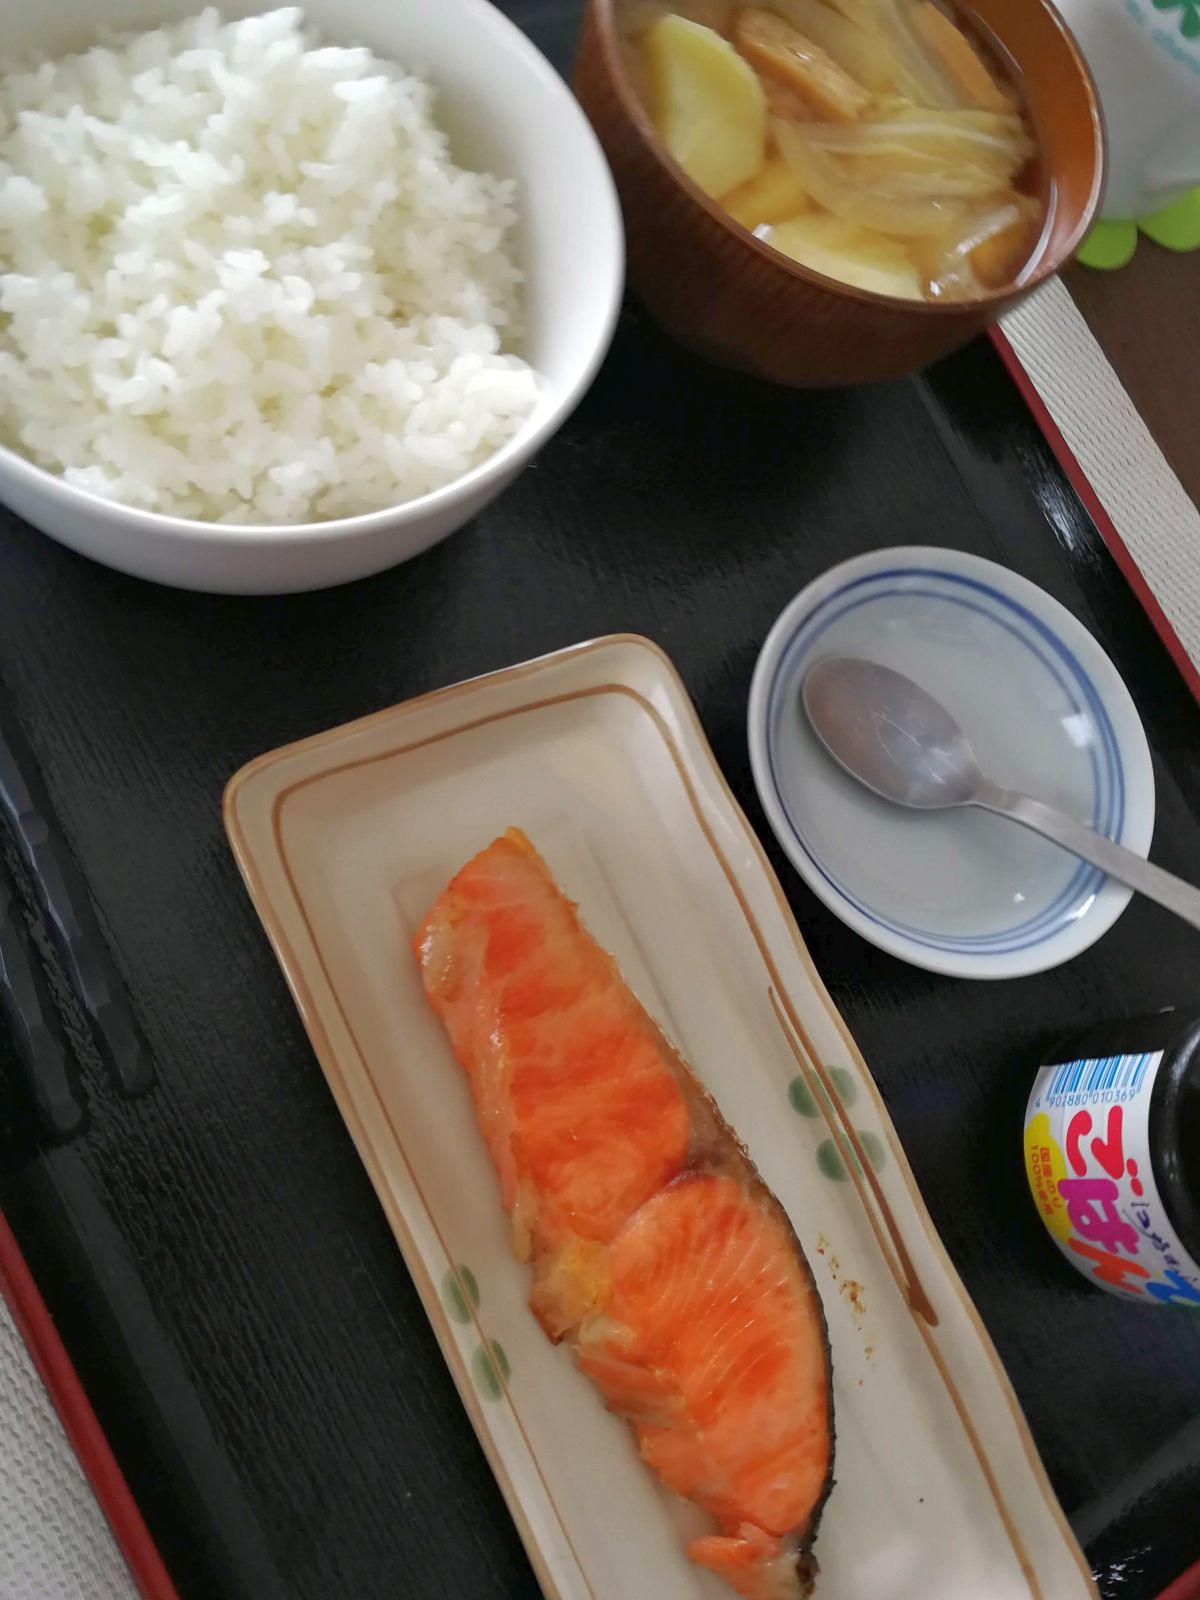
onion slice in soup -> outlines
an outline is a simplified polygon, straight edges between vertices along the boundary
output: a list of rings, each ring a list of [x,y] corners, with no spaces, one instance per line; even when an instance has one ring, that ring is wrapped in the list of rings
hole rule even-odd
[[[975,209],[962,216],[941,238],[920,242],[918,265],[924,270],[931,299],[969,298],[1012,277],[1014,269],[1020,266],[1019,255],[1028,246],[1030,225],[1039,210],[1037,202],[1026,196],[1007,196],[985,210]]]
[[[941,235],[955,223],[961,210],[960,202],[928,195],[897,199],[860,180],[856,181],[839,159],[806,137],[810,125],[790,123],[776,117],[770,125],[777,150],[790,167],[802,188],[830,212],[848,221],[893,236]]]
[[[1034,148],[1018,117],[975,112],[927,110],[897,106],[889,114],[846,124],[814,124],[810,131],[812,142],[838,154],[863,154],[874,148],[901,148],[936,157],[946,162],[958,160],[992,168],[1003,182],[1011,181],[1030,157]]]
[[[894,52],[897,78],[896,87],[911,98],[934,107],[962,106],[965,100],[953,78],[916,32],[905,0],[830,0],[839,12],[868,31],[876,31],[890,44]]]

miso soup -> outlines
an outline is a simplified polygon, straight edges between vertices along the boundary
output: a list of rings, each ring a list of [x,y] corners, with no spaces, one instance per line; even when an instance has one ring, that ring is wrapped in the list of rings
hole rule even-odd
[[[1031,266],[1047,221],[1047,202],[1039,193],[1033,127],[1012,71],[980,31],[933,0],[773,0],[765,6],[716,0],[679,0],[673,9],[633,2],[626,13],[625,40],[646,106],[671,156],[736,222],[786,255],[831,278],[883,294],[913,299],[966,299],[1020,280]]]

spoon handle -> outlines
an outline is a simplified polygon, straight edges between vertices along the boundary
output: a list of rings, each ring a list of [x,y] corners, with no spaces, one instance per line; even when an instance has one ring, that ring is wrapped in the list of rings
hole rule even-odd
[[[1009,817],[1037,833],[1043,835],[1125,885],[1170,910],[1192,926],[1200,929],[1200,890],[1042,802],[984,780],[971,803]]]

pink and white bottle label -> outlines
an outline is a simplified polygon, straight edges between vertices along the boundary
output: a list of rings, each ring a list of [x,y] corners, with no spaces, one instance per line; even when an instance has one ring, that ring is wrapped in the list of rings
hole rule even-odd
[[[1148,1106],[1163,1052],[1077,1060],[1041,1069],[1035,1081],[1026,1112],[1025,1153],[1027,1177],[1042,1220],[1061,1250],[1082,1273],[1113,1294],[1150,1304],[1173,1303],[1200,1307],[1200,1266],[1183,1247],[1163,1207],[1150,1160]]]

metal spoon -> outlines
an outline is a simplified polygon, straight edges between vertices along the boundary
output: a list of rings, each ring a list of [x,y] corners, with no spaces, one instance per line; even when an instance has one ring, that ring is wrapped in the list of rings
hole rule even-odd
[[[900,673],[867,660],[846,657],[825,659],[808,668],[801,693],[810,724],[827,750],[851,776],[888,801],[923,810],[974,806],[1006,816],[1041,834],[1200,929],[1200,890],[1036,799],[998,785],[982,773],[968,739],[948,711],[917,684]]]

